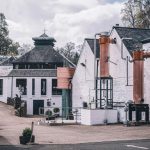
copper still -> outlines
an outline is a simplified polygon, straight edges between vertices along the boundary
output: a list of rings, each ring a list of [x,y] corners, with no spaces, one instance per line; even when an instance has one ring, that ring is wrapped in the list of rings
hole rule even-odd
[[[100,34],[99,42],[100,44],[100,77],[109,77],[109,61],[108,63],[109,59],[109,45],[110,43],[114,44],[116,43],[115,39],[111,39],[109,36],[108,32],[104,32]]]
[[[133,99],[135,104],[139,104],[143,102],[144,100],[144,58],[148,58],[150,57],[150,53],[138,50],[139,51],[134,51],[133,54]]]

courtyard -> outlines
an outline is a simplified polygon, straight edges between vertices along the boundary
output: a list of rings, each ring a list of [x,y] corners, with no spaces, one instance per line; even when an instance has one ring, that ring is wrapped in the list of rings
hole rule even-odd
[[[21,118],[14,115],[14,110],[12,106],[9,106],[3,103],[0,103],[0,145],[19,145],[19,137],[22,133],[23,129],[27,127],[31,127],[31,123],[33,120],[34,124],[34,128],[33,135],[34,133],[36,139],[35,142],[37,144],[73,144],[82,143],[99,142],[110,141],[127,140],[150,139],[150,126],[148,125],[142,126],[138,126],[126,127],[121,124],[117,125],[111,125],[95,126],[73,125],[60,125],[54,126],[42,125],[38,125],[38,121],[42,118],[38,117],[35,117]]]

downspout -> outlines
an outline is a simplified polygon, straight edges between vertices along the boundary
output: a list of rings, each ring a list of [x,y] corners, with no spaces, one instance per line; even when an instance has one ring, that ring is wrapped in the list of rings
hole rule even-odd
[[[129,62],[132,63],[134,61],[129,59],[131,58],[128,56],[127,55],[126,62],[126,86],[133,86],[133,83],[132,85],[130,84],[129,83]]]
[[[13,98],[13,75],[12,77],[11,80],[12,78],[11,85],[11,98]]]
[[[129,76],[128,73],[128,60],[129,62],[128,58],[129,59],[127,55],[127,67],[126,74],[127,72],[126,76],[127,74],[126,82],[127,82],[126,86],[129,86],[128,81]]]
[[[96,33],[94,37],[94,88],[96,91],[96,76],[97,78],[96,71],[96,39],[97,41],[96,36],[99,35],[100,35],[100,33]]]
[[[95,106],[97,109],[97,68],[96,65],[97,67],[96,56],[96,39],[97,41],[96,36],[99,35],[100,35],[100,33],[96,33],[94,37],[94,83],[95,97]]]
[[[126,60],[126,58],[124,58],[123,53],[123,40],[132,40],[132,38],[127,38],[123,37],[125,38],[121,38],[121,58],[122,60]]]

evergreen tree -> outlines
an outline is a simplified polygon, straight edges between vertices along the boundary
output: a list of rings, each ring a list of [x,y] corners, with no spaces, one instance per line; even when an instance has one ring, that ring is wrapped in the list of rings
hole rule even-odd
[[[6,19],[3,13],[0,13],[0,55],[10,55],[8,54],[14,55],[18,54],[17,50],[19,46],[19,43],[16,42],[16,43],[12,41],[9,37],[8,25],[6,21]]]

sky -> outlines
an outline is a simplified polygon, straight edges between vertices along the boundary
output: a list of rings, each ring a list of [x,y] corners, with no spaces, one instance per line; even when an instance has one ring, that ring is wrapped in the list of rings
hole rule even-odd
[[[18,42],[21,44],[26,43],[24,44],[29,44],[33,45],[32,37],[36,37],[42,35],[45,28],[46,34],[55,38],[57,42],[56,41],[56,46],[59,47],[64,46],[68,42],[73,42],[77,44],[81,44],[84,42],[84,38],[93,38],[95,33],[106,31],[110,31],[112,27],[116,24],[121,24],[121,17],[120,13],[123,6],[124,0],[0,0],[0,12],[4,13],[7,20],[8,26],[9,31],[10,31],[9,35],[13,40]]]

